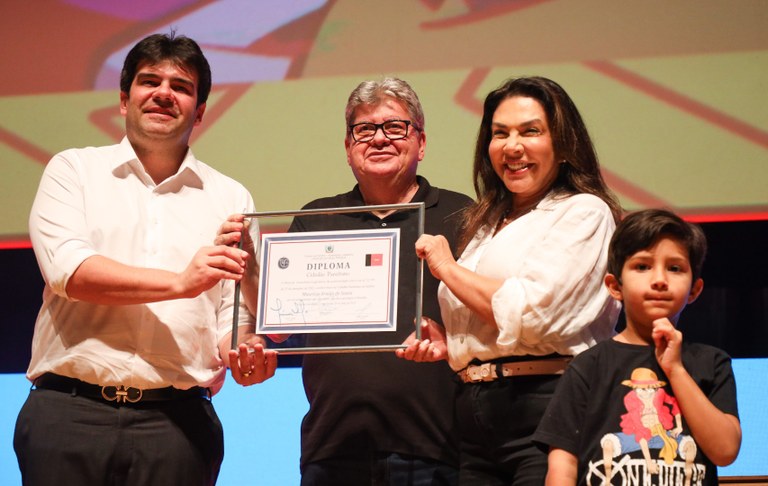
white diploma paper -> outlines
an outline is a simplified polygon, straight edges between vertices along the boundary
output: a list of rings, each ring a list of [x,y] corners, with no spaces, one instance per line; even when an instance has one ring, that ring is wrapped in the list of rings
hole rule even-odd
[[[284,334],[293,333],[394,331],[396,326],[398,283],[399,229],[364,230],[262,234],[261,267],[257,322],[257,333]]]

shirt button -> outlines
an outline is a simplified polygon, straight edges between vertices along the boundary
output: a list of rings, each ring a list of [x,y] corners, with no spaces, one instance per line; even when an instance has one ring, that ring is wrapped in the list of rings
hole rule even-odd
[[[386,227],[387,225],[387,223],[386,222],[382,222],[381,225],[382,227]]]

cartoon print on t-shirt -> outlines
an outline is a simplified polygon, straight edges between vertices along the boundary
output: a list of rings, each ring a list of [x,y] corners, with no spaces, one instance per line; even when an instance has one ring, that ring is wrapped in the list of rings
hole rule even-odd
[[[655,372],[647,368],[637,368],[632,371],[631,378],[620,383],[632,389],[624,397],[624,404],[627,412],[621,416],[621,432],[605,434],[600,441],[603,453],[602,470],[598,461],[590,461],[587,475],[587,484],[683,484],[687,486],[701,483],[705,476],[705,465],[693,463],[697,452],[696,442],[690,436],[682,434],[683,429],[681,412],[676,399],[664,389],[666,382],[659,380]],[[639,450],[642,454],[642,459],[633,453]],[[682,460],[675,461],[676,456]]]

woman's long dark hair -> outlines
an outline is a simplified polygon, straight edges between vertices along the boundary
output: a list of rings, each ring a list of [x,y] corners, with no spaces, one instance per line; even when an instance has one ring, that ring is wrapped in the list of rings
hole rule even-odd
[[[498,88],[488,94],[484,102],[483,115],[477,138],[473,168],[473,179],[477,202],[465,211],[459,239],[459,254],[484,225],[495,226],[504,212],[512,207],[512,195],[494,170],[489,157],[488,150],[492,135],[491,125],[495,111],[501,102],[508,98],[516,96],[528,97],[537,100],[544,109],[551,134],[555,160],[565,162],[559,165],[558,175],[552,186],[552,190],[563,195],[586,193],[599,197],[609,206],[616,222],[620,219],[622,210],[617,199],[608,188],[602,177],[596,152],[581,116],[572,100],[561,86],[552,80],[542,77],[522,77],[508,80]]]

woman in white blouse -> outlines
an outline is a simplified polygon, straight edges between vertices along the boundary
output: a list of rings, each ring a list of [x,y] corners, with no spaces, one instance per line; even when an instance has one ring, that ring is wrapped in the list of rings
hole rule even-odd
[[[416,244],[416,253],[427,261],[432,275],[441,280],[439,296],[445,333],[431,319],[423,318],[421,341],[413,340],[397,355],[417,361],[447,360],[464,384],[457,399],[458,425],[462,438],[460,484],[543,484],[547,462],[546,451],[539,450],[530,439],[555,389],[556,383],[572,356],[613,335],[620,305],[610,298],[603,284],[609,242],[622,209],[603,181],[594,148],[580,114],[567,93],[554,81],[540,77],[510,79],[487,96],[475,151],[473,175],[478,201],[465,212],[459,246],[460,258],[456,262],[443,235],[423,235]]]

